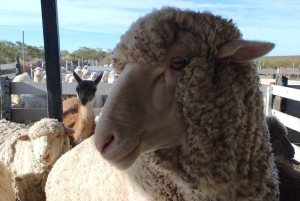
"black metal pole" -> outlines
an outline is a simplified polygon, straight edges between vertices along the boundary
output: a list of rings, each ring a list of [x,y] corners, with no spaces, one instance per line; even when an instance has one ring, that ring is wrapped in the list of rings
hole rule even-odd
[[[62,94],[60,63],[60,57],[59,34],[58,25],[57,4],[57,0],[41,0],[41,6],[43,26],[44,44],[45,57],[46,65],[46,70],[48,98],[48,117],[57,119],[58,121],[62,121]]]

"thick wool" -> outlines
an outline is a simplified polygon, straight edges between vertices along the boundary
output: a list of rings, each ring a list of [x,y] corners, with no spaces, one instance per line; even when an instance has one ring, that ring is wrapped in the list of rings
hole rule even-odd
[[[127,63],[134,62],[149,63],[154,64],[165,52],[167,47],[175,41],[179,40],[184,44],[188,44],[188,48],[195,56],[184,70],[184,76],[179,79],[176,91],[176,97],[182,108],[183,114],[188,125],[188,135],[184,144],[178,151],[178,155],[166,159],[166,154],[172,150],[163,150],[144,155],[139,169],[147,170],[150,174],[137,175],[137,180],[149,178],[151,174],[154,180],[160,174],[169,186],[169,190],[163,189],[159,190],[153,185],[141,182],[142,186],[155,194],[164,190],[168,191],[171,197],[173,188],[187,200],[274,200],[278,195],[278,183],[269,141],[269,135],[264,120],[262,100],[262,94],[259,89],[259,77],[252,62],[237,64],[230,63],[228,59],[215,62],[215,57],[218,45],[222,44],[227,40],[240,39],[242,35],[231,21],[208,13],[196,13],[192,11],[181,11],[171,8],[166,8],[159,11],[155,11],[147,16],[138,20],[122,37],[120,42],[113,52],[114,67],[120,72]],[[173,181],[177,178],[171,178],[174,171],[183,173],[181,180],[186,181],[185,188],[181,188]],[[170,172],[169,170],[174,160],[180,165]],[[189,189],[190,192],[183,191],[179,189]],[[180,200],[183,198],[179,197],[172,200]],[[165,171],[169,173],[166,177]]]
[[[12,179],[12,174],[5,165],[5,164],[0,161],[0,201],[15,201],[15,194],[14,189],[12,184],[13,178]]]
[[[99,197],[90,200],[157,200],[170,200],[174,201],[185,200],[220,201],[252,201],[256,200],[273,201],[277,199],[279,195],[277,172],[271,150],[268,130],[264,119],[262,95],[258,87],[259,83],[259,77],[253,62],[239,63],[231,63],[229,59],[216,60],[217,48],[227,40],[241,39],[242,35],[232,22],[207,12],[199,13],[192,11],[182,11],[172,8],[162,8],[137,20],[121,38],[120,42],[113,51],[112,57],[116,71],[120,74],[127,63],[143,63],[156,65],[171,44],[176,43],[184,44],[193,57],[189,64],[184,69],[184,75],[179,79],[176,90],[176,98],[188,128],[188,134],[181,146],[156,151],[144,154],[126,171],[120,171],[109,165],[96,155],[91,156],[83,154],[88,152],[74,149],[58,161],[53,170],[53,178],[47,181],[46,191],[50,201],[57,199],[64,193],[62,200],[77,199],[83,199],[97,191]],[[67,169],[73,160],[75,164],[86,164],[76,171]],[[90,190],[91,181],[81,180],[88,176],[95,179],[93,185],[98,184],[98,188]],[[88,146],[87,142],[80,145],[81,150]],[[78,192],[76,196],[75,191],[69,188],[71,184]],[[124,184],[123,177],[127,179],[123,188],[117,186]],[[80,158],[76,159],[75,155],[81,153]],[[74,176],[82,174],[79,179]],[[65,173],[67,178],[61,178]],[[70,179],[70,174],[75,175]],[[88,174],[86,169],[91,170]]]
[[[35,139],[45,135],[49,136],[51,135],[64,134],[64,129],[60,122],[54,119],[44,118],[30,127],[24,125],[11,122],[4,120],[0,121],[0,134],[7,138],[0,144],[0,160],[7,166],[14,176],[14,183],[16,190],[17,197],[21,200],[40,201],[45,199],[45,194],[44,190],[47,177],[53,165],[51,165],[44,167],[38,162],[34,155],[33,151],[34,147],[30,141],[21,141],[17,139],[18,136],[28,134],[31,139]],[[61,149],[61,155],[70,150],[69,140],[67,136],[62,136],[64,141],[63,146],[61,147],[57,147],[57,149]]]

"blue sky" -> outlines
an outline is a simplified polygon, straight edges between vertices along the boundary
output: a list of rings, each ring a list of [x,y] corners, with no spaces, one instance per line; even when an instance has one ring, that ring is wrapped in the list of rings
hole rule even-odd
[[[119,42],[121,36],[136,19],[150,12],[154,8],[160,8],[165,5],[178,7],[184,9],[189,9],[199,11],[210,10],[213,14],[223,16],[224,18],[233,19],[242,32],[244,39],[253,40],[271,41],[276,44],[275,49],[267,56],[279,56],[300,55],[300,0],[228,0],[224,1],[214,0],[209,1],[193,0],[186,1],[182,0],[107,0],[57,0],[59,21],[60,49],[71,52],[84,46],[92,48],[113,49],[115,45]],[[29,45],[38,46],[44,46],[43,37],[40,0],[0,0],[0,40],[5,40],[14,42],[18,41],[22,41],[22,31],[25,31],[25,43]]]

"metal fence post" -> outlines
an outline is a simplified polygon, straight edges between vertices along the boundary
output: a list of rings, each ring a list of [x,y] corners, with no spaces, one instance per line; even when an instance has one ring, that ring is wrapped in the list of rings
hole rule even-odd
[[[5,119],[11,121],[13,120],[11,109],[11,85],[10,80],[7,76],[5,77],[0,77],[1,87],[2,98],[1,101],[1,119]]]

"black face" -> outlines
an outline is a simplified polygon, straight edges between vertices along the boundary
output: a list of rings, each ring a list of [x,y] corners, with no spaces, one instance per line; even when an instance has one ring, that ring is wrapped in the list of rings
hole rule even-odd
[[[96,91],[97,91],[97,86],[94,82],[94,81],[83,80],[77,85],[76,89],[78,96],[79,100],[81,101],[82,105],[86,105],[87,103],[92,101],[94,99]]]

